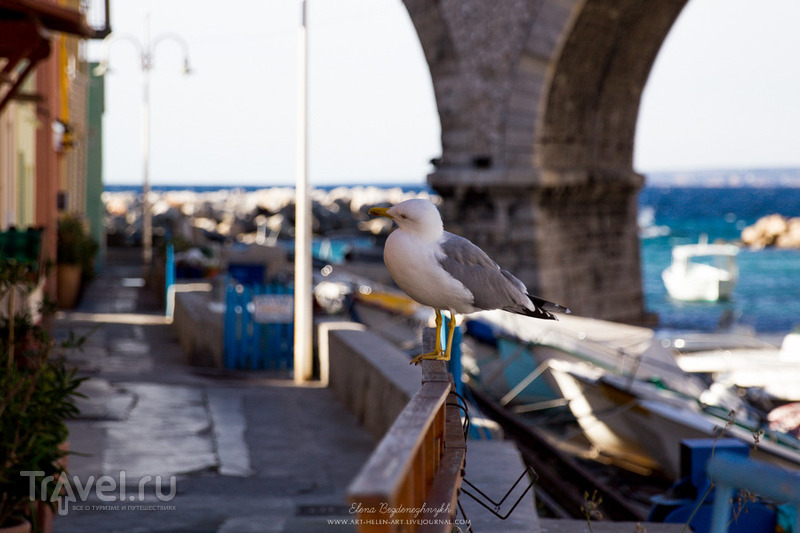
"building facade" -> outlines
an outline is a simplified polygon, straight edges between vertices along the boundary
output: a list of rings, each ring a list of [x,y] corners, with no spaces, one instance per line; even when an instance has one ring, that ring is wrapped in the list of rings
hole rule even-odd
[[[58,215],[67,212],[85,215],[87,211],[88,116],[88,100],[89,74],[84,55],[86,38],[102,38],[105,33],[94,30],[87,25],[79,0],[60,2],[56,0],[0,0],[0,157],[0,230],[37,228],[41,238],[41,257],[46,261],[56,261]],[[51,270],[44,288],[50,296],[55,294],[55,278]]]

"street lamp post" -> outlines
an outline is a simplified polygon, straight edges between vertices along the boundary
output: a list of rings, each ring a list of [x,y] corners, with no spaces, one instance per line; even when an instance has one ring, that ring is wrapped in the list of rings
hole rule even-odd
[[[188,45],[183,38],[174,33],[168,33],[162,34],[152,40],[150,39],[149,14],[145,14],[144,21],[143,40],[138,40],[134,35],[110,33],[104,40],[104,53],[102,61],[94,71],[94,75],[103,76],[109,69],[108,65],[110,48],[115,42],[124,40],[133,44],[140,56],[140,66],[142,73],[142,105],[141,146],[143,179],[142,190],[143,195],[142,206],[142,222],[143,270],[145,279],[148,279],[152,262],[152,224],[151,207],[149,198],[150,188],[149,168],[150,144],[150,71],[153,67],[153,59],[156,46],[160,43],[167,40],[173,40],[181,46],[184,57],[184,75],[189,73],[189,62]]]
[[[306,0],[301,0],[301,23],[298,35],[298,117],[297,171],[295,191],[296,197],[295,252],[295,314],[294,337],[294,379],[296,383],[302,383],[310,379],[312,374],[313,328],[312,298],[311,209],[309,194],[307,139],[308,119],[307,110],[308,104],[307,9]]]

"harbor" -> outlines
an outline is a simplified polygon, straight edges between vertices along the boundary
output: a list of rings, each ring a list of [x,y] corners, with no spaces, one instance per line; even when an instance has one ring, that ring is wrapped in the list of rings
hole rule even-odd
[[[144,532],[563,533],[795,533],[800,531],[800,164],[794,144],[800,76],[786,67],[800,36],[791,26],[800,5],[717,0],[542,2],[368,0],[235,3],[92,0],[0,0],[0,533]]]
[[[276,482],[285,496],[298,492],[271,516],[277,530],[317,531],[339,519],[342,530],[354,530],[359,510],[349,508],[351,484],[420,385],[420,368],[408,366],[409,355],[423,350],[421,333],[433,316],[393,288],[382,264],[365,246],[358,252],[332,252],[334,245],[315,246],[315,333],[317,352],[314,381],[299,388],[292,383],[291,356],[277,356],[273,348],[259,355],[230,356],[225,315],[238,282],[268,281],[267,271],[278,278],[291,262],[290,249],[267,256],[250,252],[221,254],[225,261],[182,269],[171,292],[139,277],[137,247],[109,247],[108,270],[87,290],[80,308],[59,314],[59,327],[91,331],[93,320],[105,323],[88,341],[90,357],[75,355],[78,366],[91,377],[84,419],[70,423],[77,451],[83,442],[93,449],[89,456],[71,458],[70,472],[85,477],[118,468],[133,479],[144,473],[175,477],[179,486],[224,486],[252,489],[260,478],[266,486]],[[663,441],[657,421],[649,444],[631,442],[620,427],[601,418],[605,433],[616,435],[616,445],[584,427],[585,437],[576,440],[587,415],[598,424],[592,413],[575,411],[574,380],[584,366],[620,373],[620,392],[648,376],[712,406],[721,401],[719,427],[726,427],[725,412],[738,409],[734,400],[711,400],[701,377],[714,375],[714,368],[683,369],[664,345],[692,349],[692,336],[665,337],[651,329],[566,316],[553,327],[540,321],[488,313],[471,316],[461,325],[460,371],[452,368],[469,414],[459,416],[471,423],[466,478],[491,495],[509,493],[512,502],[526,485],[532,487],[505,521],[463,494],[464,509],[452,514],[453,525],[472,523],[476,531],[579,530],[589,487],[602,494],[604,518],[634,524],[648,519],[652,499],[682,477],[679,455],[683,438],[715,437],[714,430],[674,434],[675,440]],[[144,448],[166,449],[164,455],[139,452],[136,438],[141,420],[137,407],[162,421],[176,411],[199,413],[199,419],[178,426],[157,445],[148,437]],[[219,532],[239,529],[266,519],[258,496],[252,496],[253,516],[226,517],[226,510],[213,511]],[[299,461],[317,473],[305,480],[314,488],[295,488],[270,476]],[[137,322],[130,335],[140,337],[117,347],[106,336],[90,339],[119,320]],[[59,532],[102,516],[100,505],[93,513],[75,513],[57,522]],[[307,429],[294,425],[308,415],[337,427]],[[291,404],[294,415],[287,415],[282,429],[273,426],[271,401],[276,413]],[[177,492],[175,510],[185,501],[192,510],[202,505],[201,488],[196,501]],[[150,345],[144,327],[169,339],[169,343]],[[155,406],[165,394],[179,401],[162,412]],[[777,450],[783,466],[799,464],[791,453]],[[667,398],[641,391],[640,405]],[[255,434],[265,435],[272,444],[261,448],[251,441]],[[328,435],[341,435],[343,459],[335,459],[337,444]],[[671,531],[669,524],[646,523],[647,531]],[[327,472],[329,460],[342,469],[319,480],[319,470]],[[222,242],[205,230],[197,234],[207,243]],[[171,319],[163,315],[170,293],[174,299]],[[301,436],[307,444],[280,443],[289,436]],[[300,454],[292,459],[270,452],[274,448]],[[564,424],[572,418],[572,437],[564,437]],[[333,411],[315,411],[315,397]],[[553,362],[559,351],[571,354],[564,362]],[[750,431],[742,431],[739,442],[752,442]],[[97,445],[105,442],[121,448],[116,453]],[[630,420],[642,438],[643,421]],[[140,457],[140,463],[125,464],[125,457]],[[774,446],[766,437],[758,452]],[[269,248],[254,241],[244,248]],[[735,437],[736,427],[719,436]],[[597,414],[614,407],[597,405]],[[301,467],[293,478],[306,478]],[[688,380],[685,371],[701,372]],[[514,485],[521,473],[526,483]],[[537,474],[524,474],[526,465]],[[232,305],[248,308],[247,301]]]
[[[77,309],[58,313],[55,323],[55,336],[88,335],[82,349],[68,356],[82,375],[91,377],[81,388],[80,417],[67,423],[70,429],[68,471],[74,487],[61,500],[53,525],[55,532],[96,530],[109,531],[356,531],[355,512],[347,497],[349,486],[393,420],[386,403],[375,402],[387,386],[403,387],[393,404],[397,413],[419,386],[420,370],[407,365],[405,354],[375,334],[364,333],[370,341],[357,340],[362,356],[373,360],[374,372],[395,384],[375,382],[356,406],[343,399],[353,392],[354,369],[339,368],[326,388],[318,381],[296,387],[289,372],[263,372],[191,366],[156,296],[140,282],[139,249],[110,251],[104,272],[87,288]],[[508,491],[524,468],[524,461],[511,441],[471,441],[466,477],[493,497]],[[502,521],[474,501],[464,498],[463,507],[475,531],[582,531],[578,522],[538,518],[532,492],[516,506],[507,521]],[[618,526],[597,522],[595,532]],[[656,526],[648,531],[673,531],[667,526]],[[106,483],[103,491],[94,490],[93,483]],[[512,496],[524,496],[521,485]],[[364,366],[356,359],[346,365]],[[333,322],[328,331],[343,327]],[[473,424],[487,424],[474,417]]]

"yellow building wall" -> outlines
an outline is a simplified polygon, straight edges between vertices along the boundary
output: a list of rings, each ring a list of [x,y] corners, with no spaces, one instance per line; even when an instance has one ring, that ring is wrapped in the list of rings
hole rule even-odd
[[[36,153],[35,137],[38,124],[34,102],[14,100],[6,108],[0,116],[0,229],[7,229],[10,225],[23,228],[34,225],[35,220],[35,189],[34,185]],[[35,77],[30,77],[22,84],[20,94],[33,94],[35,90]]]
[[[0,114],[0,230],[5,229],[12,221],[14,188],[13,187],[13,179],[16,159],[15,140],[15,131],[12,111],[14,104],[9,104],[4,112]]]
[[[36,149],[36,131],[39,126],[34,104],[29,104],[18,105],[17,126],[18,158],[17,165],[17,224],[21,227],[32,226],[35,222],[35,191]],[[36,80],[32,77],[28,82],[33,86]]]
[[[59,80],[59,119],[68,125],[69,129],[59,163],[61,167],[59,191],[64,197],[63,208],[65,212],[86,214],[86,186],[87,164],[88,80],[89,73],[85,55],[85,43],[76,37],[62,34],[56,39],[57,45]],[[61,4],[74,9],[80,8],[80,0],[64,0]]]

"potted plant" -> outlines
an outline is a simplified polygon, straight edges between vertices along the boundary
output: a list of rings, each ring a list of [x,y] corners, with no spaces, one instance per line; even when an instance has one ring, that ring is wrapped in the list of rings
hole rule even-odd
[[[69,434],[64,421],[79,412],[74,401],[83,378],[76,377],[75,370],[69,369],[59,348],[45,329],[33,321],[29,309],[21,307],[17,310],[3,309],[0,315],[0,529],[30,520],[38,531],[38,507],[44,504],[53,508],[56,504],[55,483],[41,483],[46,476],[56,477],[64,473],[65,443]],[[24,276],[24,270],[16,262],[0,259],[0,291],[11,291],[21,284],[29,283]]]
[[[73,214],[66,214],[59,219],[57,233],[57,297],[59,307],[68,309],[77,306],[82,280],[91,276],[93,269],[93,260],[98,248],[97,243],[90,237],[80,216]]]

